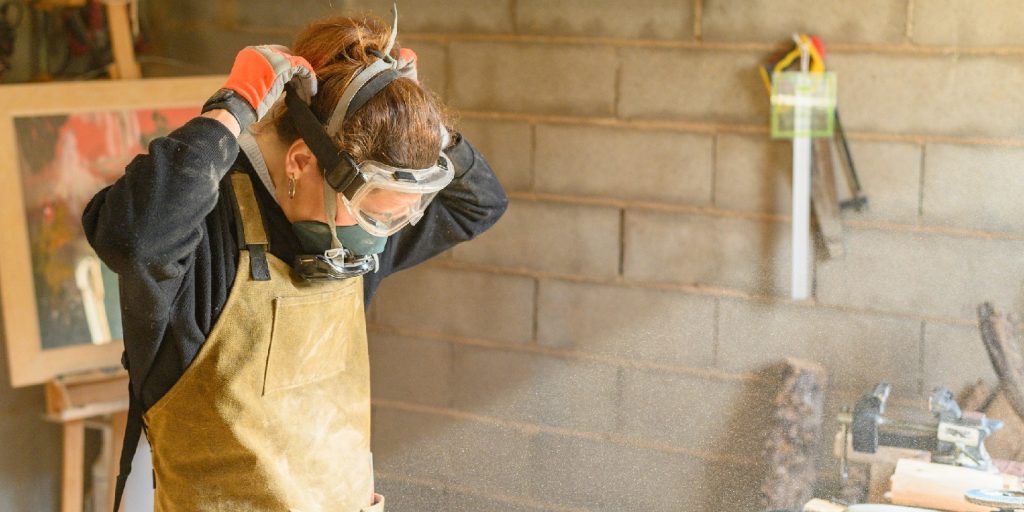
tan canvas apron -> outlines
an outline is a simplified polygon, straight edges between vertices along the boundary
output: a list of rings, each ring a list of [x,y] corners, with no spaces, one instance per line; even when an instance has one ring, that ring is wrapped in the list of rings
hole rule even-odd
[[[156,511],[216,511],[383,512],[383,500],[370,508],[372,488],[369,375],[362,278],[308,284],[292,277],[289,265],[264,251],[267,239],[248,175],[234,172],[231,176],[246,247],[240,251],[237,274],[224,310],[194,361],[171,390],[145,413],[144,419],[152,449],[156,483],[155,504]],[[267,264],[259,273],[251,261],[265,257]]]

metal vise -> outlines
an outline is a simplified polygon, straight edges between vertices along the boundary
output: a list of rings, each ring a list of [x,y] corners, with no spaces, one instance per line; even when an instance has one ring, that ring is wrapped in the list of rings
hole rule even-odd
[[[992,467],[992,460],[984,446],[984,439],[1003,426],[1003,421],[989,419],[979,412],[963,413],[954,399],[951,391],[945,388],[936,388],[929,399],[929,409],[936,419],[932,422],[913,422],[884,416],[886,402],[891,391],[891,384],[881,382],[857,402],[852,413],[845,411],[838,418],[842,426],[844,446],[842,466],[846,468],[846,441],[852,437],[852,446],[855,451],[863,453],[875,453],[879,446],[885,446],[929,451],[933,462],[973,468],[988,472]]]

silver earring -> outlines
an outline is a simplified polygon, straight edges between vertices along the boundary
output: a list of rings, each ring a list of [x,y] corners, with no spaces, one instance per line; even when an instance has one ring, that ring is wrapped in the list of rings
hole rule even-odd
[[[296,187],[296,181],[294,177],[289,177],[288,186],[288,195],[289,199],[294,198]]]

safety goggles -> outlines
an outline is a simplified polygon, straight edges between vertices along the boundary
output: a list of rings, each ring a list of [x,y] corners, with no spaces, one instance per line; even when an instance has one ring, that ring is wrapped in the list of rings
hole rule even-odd
[[[340,132],[344,123],[371,99],[395,80],[401,77],[402,62],[389,56],[397,36],[397,6],[393,10],[394,17],[388,43],[382,51],[373,53],[377,58],[354,75],[345,88],[340,99],[326,122],[321,122],[291,82],[285,85],[285,104],[298,132],[317,159],[323,173],[325,217],[330,220],[336,218],[336,193],[341,193],[345,207],[363,229],[374,236],[390,236],[405,226],[419,221],[435,195],[454,179],[454,167],[443,151],[443,146],[438,148],[438,159],[433,166],[423,169],[402,169],[371,160],[356,162],[350,154],[339,147],[332,135]],[[332,231],[332,248],[342,248],[341,243]]]
[[[454,176],[454,167],[445,153],[440,153],[435,165],[422,169],[404,169],[393,167],[377,161],[363,161],[358,167],[362,183],[352,191],[353,186],[347,187],[343,195],[344,203],[358,224],[366,231],[377,236],[390,236],[407,225],[417,223],[436,194],[451,182]]]

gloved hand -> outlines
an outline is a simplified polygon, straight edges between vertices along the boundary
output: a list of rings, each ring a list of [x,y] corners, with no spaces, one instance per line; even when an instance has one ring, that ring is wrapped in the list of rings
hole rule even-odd
[[[398,64],[397,71],[401,77],[405,77],[410,78],[415,81],[418,81],[417,72],[417,55],[412,49],[402,47],[399,51]]]
[[[242,132],[254,122],[262,118],[281,94],[286,83],[293,80],[298,81],[296,89],[309,95],[306,100],[317,92],[317,81],[311,65],[302,57],[291,55],[289,50],[282,46],[268,45],[246,47],[237,54],[228,79],[221,89],[204,104],[202,112],[218,109],[224,109],[230,112],[238,122]]]

